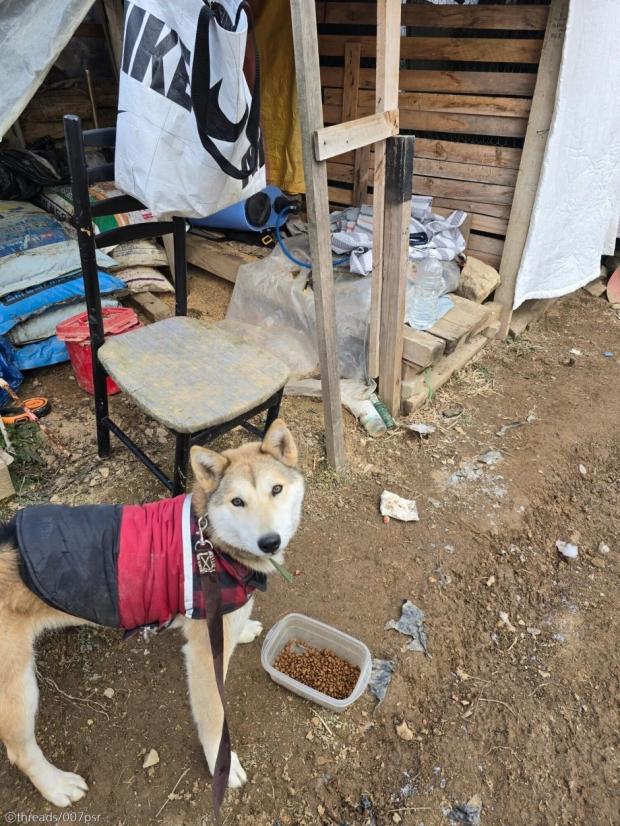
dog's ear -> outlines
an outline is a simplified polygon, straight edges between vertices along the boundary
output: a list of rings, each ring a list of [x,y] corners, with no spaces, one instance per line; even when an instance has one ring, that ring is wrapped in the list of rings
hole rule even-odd
[[[217,489],[224,472],[229,464],[229,460],[225,457],[209,449],[198,446],[192,446],[190,453],[190,460],[195,479],[206,493],[210,493]]]
[[[261,451],[270,455],[274,458],[286,465],[292,467],[296,466],[298,461],[298,449],[291,433],[282,419],[276,419],[272,424],[264,437],[261,447]]]

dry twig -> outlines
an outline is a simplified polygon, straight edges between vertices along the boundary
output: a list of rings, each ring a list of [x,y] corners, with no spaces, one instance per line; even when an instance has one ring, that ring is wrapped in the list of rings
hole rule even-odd
[[[77,697],[69,694],[61,689],[53,679],[44,675],[37,668],[35,669],[37,677],[38,677],[50,685],[56,692],[69,701],[73,703],[83,703],[90,707],[92,710],[102,714],[109,720],[109,715],[105,709],[103,704],[90,698]]]
[[[164,802],[156,814],[154,819],[157,819],[167,804],[171,799],[179,785],[183,779],[189,771],[189,767],[187,767],[180,776],[172,789],[169,793]]]

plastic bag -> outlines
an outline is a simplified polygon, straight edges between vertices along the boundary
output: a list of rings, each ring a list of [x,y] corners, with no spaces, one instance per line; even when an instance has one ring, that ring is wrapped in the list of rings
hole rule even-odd
[[[233,293],[226,318],[260,327],[259,335],[265,348],[284,361],[290,367],[292,379],[319,378],[319,362],[316,341],[316,321],[311,271],[302,269],[287,259],[278,247],[267,257],[244,265],[239,268]],[[336,328],[340,378],[360,381],[368,386],[367,365],[367,353],[371,296],[371,279],[353,275],[343,268],[335,268],[334,273],[334,290],[336,310]],[[289,249],[299,259],[309,260],[307,236],[297,236],[286,243]],[[413,298],[413,282],[408,278],[405,308],[405,322],[410,317]],[[454,303],[447,296],[442,301],[439,318],[451,309]],[[451,275],[458,266],[452,262],[441,262]]]
[[[21,370],[27,370],[45,367],[64,362],[69,360],[69,355],[64,341],[60,341],[55,335],[41,341],[31,343],[19,348],[16,353],[19,366]]]
[[[17,364],[15,350],[6,337],[0,335],[0,375],[10,386],[15,392],[19,387],[23,380],[23,376]],[[9,395],[4,389],[0,389],[0,406],[7,405],[11,400]]]
[[[77,301],[84,297],[84,282],[81,274],[74,273],[34,287],[0,297],[0,334],[4,334],[21,322],[51,307]],[[102,295],[121,291],[125,289],[124,282],[117,278],[106,273],[99,272],[99,288]]]
[[[282,359],[290,367],[293,378],[318,377],[319,373],[314,296],[311,280],[311,271],[304,270],[288,260],[278,247],[269,257],[240,266],[226,318],[247,323],[260,327],[266,349]],[[334,276],[338,354],[341,378],[364,380],[366,376],[366,353],[371,284],[370,279],[356,277],[336,269]],[[304,235],[288,240],[288,247],[298,258],[307,259],[308,241]]]
[[[150,207],[159,218],[208,216],[261,190],[266,185],[261,133],[258,58],[251,30],[250,6],[238,0],[222,0],[211,5],[200,0],[140,0],[140,4],[127,3],[120,79],[115,161],[115,180],[122,189]]]

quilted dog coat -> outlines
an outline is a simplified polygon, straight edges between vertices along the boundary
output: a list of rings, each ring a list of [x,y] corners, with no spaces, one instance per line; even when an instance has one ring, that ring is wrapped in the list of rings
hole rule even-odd
[[[182,496],[144,505],[90,505],[74,507],[58,505],[36,505],[23,508],[2,532],[4,542],[14,532],[21,559],[20,572],[25,585],[49,605],[69,614],[106,626],[131,629],[143,626],[165,626],[179,613],[193,619],[205,618],[204,596],[200,585],[194,547],[197,536],[197,523],[191,509],[191,496]],[[223,611],[227,613],[242,607],[257,589],[266,590],[266,578],[215,548],[216,568],[222,595]]]

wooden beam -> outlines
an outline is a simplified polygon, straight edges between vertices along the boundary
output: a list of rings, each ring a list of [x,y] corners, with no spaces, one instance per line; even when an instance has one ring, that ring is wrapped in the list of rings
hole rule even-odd
[[[403,413],[408,415],[416,409],[427,403],[434,393],[450,379],[454,373],[466,366],[489,341],[484,335],[478,335],[465,343],[448,356],[443,358],[434,366],[412,380],[403,384]]]
[[[361,49],[359,43],[347,43],[345,47],[345,60],[342,96],[342,122],[352,121],[358,117],[358,104]],[[363,198],[367,192],[371,169],[370,165],[371,151],[371,146],[367,145],[356,150],[353,156],[353,204],[363,203]]]
[[[371,114],[346,123],[339,123],[332,126],[322,127],[314,132],[314,152],[316,161],[324,161],[348,151],[353,150],[398,134],[398,108],[381,113]],[[321,122],[323,117],[321,113]]]
[[[449,132],[457,134],[480,135],[523,138],[526,132],[528,122],[527,118],[510,118],[491,115],[475,115],[457,114],[432,111],[422,111],[401,109],[399,113],[399,124],[401,129],[418,132]],[[324,107],[324,116],[326,121],[330,123],[339,123],[341,104],[333,105],[327,103]],[[370,107],[359,107],[362,115],[367,114]]]
[[[357,119],[361,47],[359,43],[345,43],[344,73],[343,82],[343,87],[341,96],[342,102],[342,114],[341,121],[343,123]]]
[[[520,164],[521,150],[517,149],[486,145],[463,143],[455,141],[429,139],[416,136],[416,169],[421,158],[490,167],[489,174],[496,169],[513,169],[515,180]],[[346,153],[339,157],[340,162],[352,162],[353,158],[352,153]]]
[[[233,242],[221,242],[209,240],[191,232],[186,237],[187,262],[231,283],[236,281],[238,270],[242,265],[256,261],[269,254],[270,250],[261,247],[249,248],[251,253],[241,249]],[[168,236],[171,240],[173,236]]]
[[[406,109],[401,109],[399,120],[401,129],[429,132],[448,132],[460,134],[483,135],[523,138],[525,134],[528,122],[527,118],[514,117],[504,117],[492,115],[478,115],[458,114],[434,111],[422,111]],[[326,104],[323,109],[326,122],[339,124],[341,109],[341,104]],[[368,116],[369,106],[361,106],[360,111]],[[346,151],[346,146],[340,151]]]
[[[506,186],[469,181],[453,180],[445,178],[420,176],[416,174],[414,178],[414,190],[415,194],[433,195],[439,197],[452,198],[475,201],[485,200],[492,204],[504,205],[508,206],[512,203],[515,190],[514,186]]]
[[[430,177],[507,186],[514,188],[517,176],[517,170],[499,169],[492,167],[432,160],[427,158],[419,158],[416,150],[416,176]],[[327,161],[329,179],[351,183],[355,178],[355,170],[353,165],[341,162],[340,157],[337,161]],[[370,169],[374,168],[374,159],[371,155],[368,162]]]
[[[401,91],[399,95],[399,109],[402,110],[490,116],[527,118],[531,107],[531,100],[527,98],[462,94],[454,94]],[[344,95],[347,89],[324,87],[323,100],[326,105],[342,105],[344,110]],[[367,110],[374,105],[374,90],[361,90],[355,96],[355,110]],[[359,44],[352,43],[346,46],[347,50],[356,47],[359,60]],[[359,84],[359,75],[356,79]]]
[[[404,91],[421,92],[439,92],[532,97],[536,79],[536,73],[489,71],[452,71],[436,69],[400,69],[399,88]],[[343,87],[343,68],[337,66],[321,67],[322,84],[327,87]],[[360,88],[375,90],[375,70],[371,68],[362,68],[360,72]]]
[[[161,237],[164,247],[168,264],[173,280],[176,278],[174,259],[174,235],[170,234]]]
[[[538,64],[541,52],[541,39],[453,37],[400,37],[400,31],[390,43],[390,49],[394,50],[396,43],[400,40],[400,58],[410,60],[451,61],[465,62],[524,63]],[[343,57],[345,41],[355,41],[361,44],[363,57],[374,58],[378,50],[377,38],[369,35],[352,36],[326,34],[319,37],[321,57]]]
[[[401,0],[378,0],[376,7],[377,20],[375,110],[380,113],[398,108],[400,52],[396,45],[400,43]],[[379,354],[384,232],[385,158],[385,141],[375,144],[375,162],[373,180],[373,260],[368,355],[368,372],[371,379],[379,376]]]
[[[147,318],[148,321],[155,322],[169,317],[173,314],[166,304],[160,298],[147,291],[137,293],[129,293],[127,297],[128,301]]]
[[[547,17],[547,7],[538,5],[514,6],[437,6],[412,4],[405,5],[402,11],[402,25],[424,28],[452,28],[497,29],[520,31],[544,31]],[[376,21],[374,3],[344,2],[319,2],[316,7],[322,23],[338,24],[374,25]]]
[[[403,332],[403,360],[415,364],[423,369],[435,363],[443,354],[445,350],[445,341],[427,332],[414,329],[405,325]]]
[[[345,467],[346,459],[340,393],[338,353],[336,334],[336,321],[327,178],[326,166],[315,158],[313,150],[313,134],[323,128],[323,119],[315,0],[290,0],[301,133],[305,181],[310,251],[313,268],[313,288],[315,304],[317,346],[319,354],[327,455],[330,465],[339,471]]]
[[[458,197],[445,197],[439,196],[433,199],[433,207],[440,206],[448,208],[452,210],[459,209],[472,213],[476,213],[480,215],[491,216],[508,220],[511,208],[509,204],[485,203],[468,199],[462,199]]]
[[[521,336],[529,326],[537,321],[556,303],[557,299],[531,299],[526,301],[512,314],[509,326],[509,331],[512,336]]]
[[[405,295],[409,265],[408,261],[414,150],[415,137],[411,136],[399,136],[386,140],[384,230],[380,328],[381,344],[379,356],[379,391],[382,399],[392,416],[399,416],[401,393],[400,389],[402,368]]]
[[[119,77],[122,53],[124,26],[124,21],[123,0],[101,0],[102,12],[106,40],[114,70],[117,77]]]
[[[501,282],[494,297],[503,307],[500,330],[501,337],[505,338],[508,334],[514,301],[516,281],[528,233],[531,215],[537,190],[550,126],[554,108],[568,14],[569,0],[552,0],[548,20],[524,145],[500,267]]]

